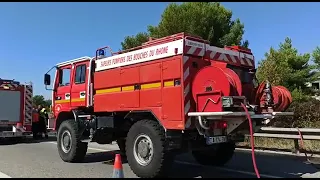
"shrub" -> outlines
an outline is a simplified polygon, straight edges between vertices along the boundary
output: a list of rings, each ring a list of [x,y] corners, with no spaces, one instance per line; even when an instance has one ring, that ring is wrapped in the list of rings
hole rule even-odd
[[[293,101],[304,102],[308,101],[308,98],[309,100],[310,96],[304,94],[301,88],[295,88],[291,93],[293,100]]]
[[[277,127],[290,127],[311,128],[320,128],[320,101],[313,98],[307,98],[307,99],[303,101],[304,98],[300,98],[300,100],[297,100],[293,102],[287,110],[289,112],[294,112],[294,116],[292,117],[288,116],[284,117],[280,117],[276,118],[274,122],[273,121],[272,126]]]

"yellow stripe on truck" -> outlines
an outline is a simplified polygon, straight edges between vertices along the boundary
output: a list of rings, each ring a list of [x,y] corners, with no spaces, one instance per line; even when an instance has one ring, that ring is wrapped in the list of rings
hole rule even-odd
[[[156,82],[158,83],[153,83],[143,84],[141,85],[141,89],[146,89],[157,88],[161,87],[161,82]]]
[[[62,103],[67,103],[71,101],[69,100],[55,100],[55,103],[59,103],[57,104]]]
[[[59,104],[63,103],[76,102],[80,102],[85,101],[85,98],[74,98],[70,100],[63,99],[65,100],[55,100],[55,103]]]
[[[174,86],[174,81],[165,81],[164,83],[164,87],[167,87]]]
[[[117,92],[126,91],[133,91],[135,90],[135,86],[131,85],[130,86],[126,86],[118,87],[108,88],[104,89],[96,90],[96,94],[104,94]],[[140,87],[141,90],[151,89],[156,88],[160,88],[161,86],[161,82],[157,82],[155,83],[151,83],[141,84]],[[173,80],[169,80],[164,82],[163,87],[170,87],[174,86],[174,82]]]
[[[124,86],[123,88],[122,86],[122,91],[133,91],[134,90],[134,86]]]
[[[106,89],[96,90],[96,94],[103,94],[107,93],[120,92],[121,91],[121,87],[118,87],[114,88],[110,88]]]
[[[75,98],[71,99],[71,102],[80,102],[85,101],[85,98]]]

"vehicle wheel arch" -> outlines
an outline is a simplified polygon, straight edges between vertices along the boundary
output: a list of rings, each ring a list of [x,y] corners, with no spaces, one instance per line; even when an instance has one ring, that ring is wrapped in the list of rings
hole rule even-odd
[[[145,110],[147,111],[132,111],[128,112],[126,116],[125,115],[125,119],[131,119],[132,123],[133,124],[139,121],[144,120],[151,120],[156,122],[162,127],[165,132],[166,132],[166,129],[161,122],[153,112],[149,110]]]
[[[62,111],[64,112],[60,112],[57,117],[55,121],[55,130],[58,131],[59,127],[60,127],[61,123],[67,120],[74,119],[74,113],[71,111]]]

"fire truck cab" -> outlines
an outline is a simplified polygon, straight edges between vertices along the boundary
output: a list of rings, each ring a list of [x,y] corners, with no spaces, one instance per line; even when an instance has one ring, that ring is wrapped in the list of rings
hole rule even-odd
[[[234,152],[236,140],[248,131],[248,116],[255,121],[250,122],[255,130],[268,123],[269,120],[278,115],[291,115],[292,113],[277,112],[286,110],[291,101],[291,95],[284,87],[272,86],[267,82],[258,84],[255,78],[255,63],[251,50],[235,46],[220,48],[212,46],[206,41],[201,38],[182,33],[170,36],[151,40],[136,48],[116,53],[110,52],[109,57],[105,54],[108,47],[97,49],[95,57],[87,56],[57,64],[53,85],[52,101],[58,140],[57,147],[61,158],[67,162],[77,162],[83,159],[87,150],[88,142],[96,142],[102,144],[108,144],[117,141],[121,152],[126,155],[131,169],[140,177],[159,177],[165,175],[170,168],[174,155],[191,150],[196,160],[201,164],[222,165],[230,160]],[[51,85],[51,78],[47,72],[44,77],[44,85]]]

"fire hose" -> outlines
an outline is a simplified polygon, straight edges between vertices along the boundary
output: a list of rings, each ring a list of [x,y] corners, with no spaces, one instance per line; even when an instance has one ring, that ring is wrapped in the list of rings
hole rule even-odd
[[[252,120],[251,118],[247,108],[242,102],[241,105],[245,112],[249,122],[250,136],[251,152],[252,157],[252,161],[255,173],[258,179],[259,177],[260,179],[260,174],[257,167],[255,156],[255,154],[254,140],[253,131]]]
[[[248,111],[247,107],[242,103],[241,104],[241,105],[245,112],[249,122],[250,135],[251,153],[252,157],[252,161],[255,173],[258,179],[259,177],[260,179],[260,174],[257,167],[255,156],[254,138],[253,133],[252,120]],[[304,145],[303,136],[299,128],[297,128],[300,138],[300,143],[301,149],[304,149],[304,154],[307,162],[308,162],[312,165],[317,169],[320,169],[320,167],[316,166],[316,164],[310,160],[307,154],[306,149]]]
[[[304,151],[303,151],[307,162],[308,162],[314,167],[319,170],[320,170],[320,167],[316,166],[316,163],[312,162],[309,158],[307,154],[306,149],[304,145],[304,141],[303,136],[299,128],[297,128],[299,136],[300,136],[300,143],[301,149],[304,149]]]

